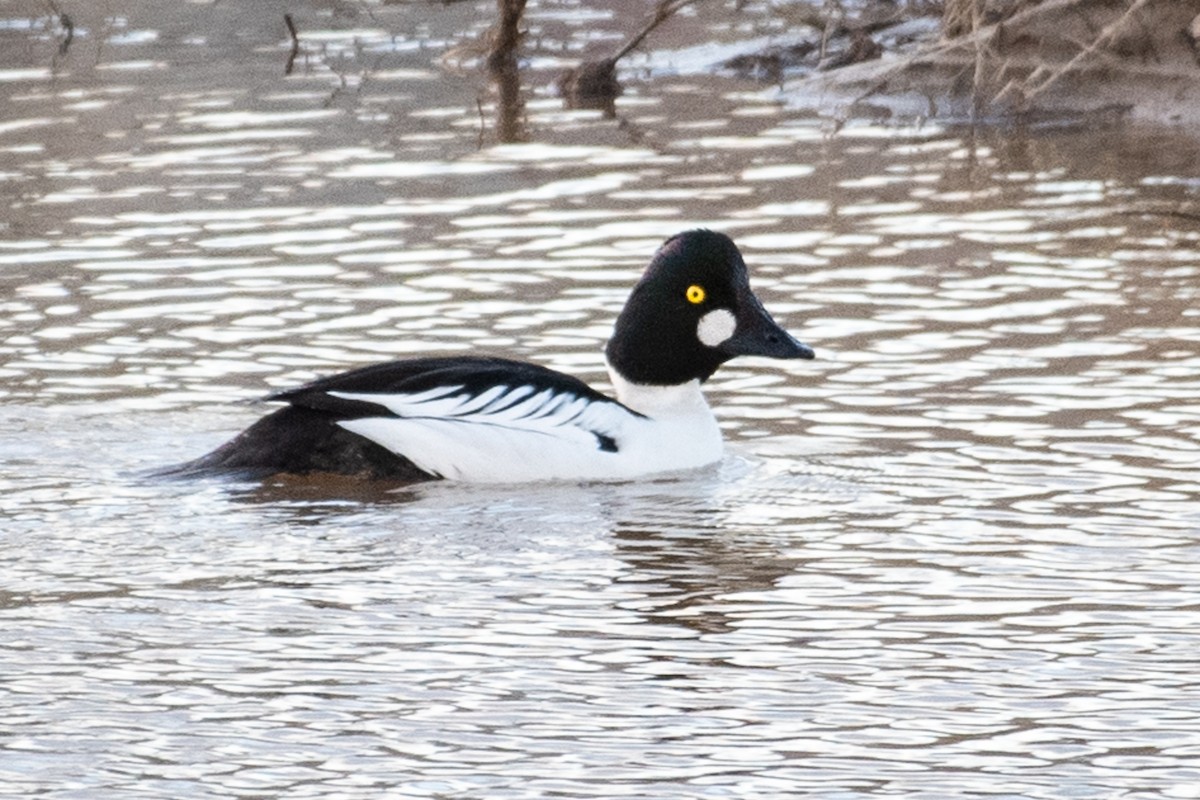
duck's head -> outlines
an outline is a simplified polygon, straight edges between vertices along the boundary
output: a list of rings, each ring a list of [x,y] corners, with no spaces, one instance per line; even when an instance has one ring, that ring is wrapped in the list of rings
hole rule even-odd
[[[610,366],[630,382],[652,385],[678,385],[693,380],[706,380],[722,363],[736,356],[755,355],[776,358],[814,358],[814,350],[792,337],[774,321],[750,288],[747,269],[737,247],[727,235],[705,230],[694,230],[674,235],[660,247],[620,313],[606,351]]]

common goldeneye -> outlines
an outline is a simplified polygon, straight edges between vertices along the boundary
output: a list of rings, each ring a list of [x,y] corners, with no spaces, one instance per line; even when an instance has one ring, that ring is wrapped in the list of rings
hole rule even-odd
[[[176,475],[227,474],[256,479],[275,474],[335,473],[406,482],[444,478],[472,482],[620,479],[705,466],[721,459],[721,433],[700,386],[723,362],[740,355],[812,359],[814,351],[779,327],[752,292],[743,258],[729,236],[706,230],[693,230],[671,237],[660,247],[620,313],[605,352],[616,399],[603,395],[575,377],[532,364],[499,358],[460,356],[410,359],[360,368],[267,396],[286,404],[213,452],[170,471]]]

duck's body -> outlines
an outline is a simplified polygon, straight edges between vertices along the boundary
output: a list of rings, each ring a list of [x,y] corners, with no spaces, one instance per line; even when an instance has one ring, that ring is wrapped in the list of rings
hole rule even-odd
[[[329,377],[266,398],[288,403],[212,453],[175,469],[177,474],[229,473],[256,479],[278,473],[305,474],[327,472],[406,482],[441,478],[473,482],[621,479],[704,466],[721,459],[721,430],[701,392],[701,384],[725,360],[744,353],[784,358],[812,358],[812,351],[778,327],[751,292],[740,254],[727,236],[694,230],[669,239],[658,252],[621,314],[606,351],[616,399],[607,397],[576,378],[541,366],[504,359],[467,356],[417,359],[380,364]]]
[[[334,472],[405,481],[442,478],[472,482],[527,482],[559,479],[604,480],[702,466],[721,458],[721,436],[715,418],[703,399],[698,381],[671,387],[632,387],[626,394],[636,407],[611,399],[573,377],[532,364],[496,358],[454,357],[392,362],[337,375],[268,397],[289,405],[264,418],[224,446],[184,467],[189,472],[224,471],[255,478],[277,473]]]

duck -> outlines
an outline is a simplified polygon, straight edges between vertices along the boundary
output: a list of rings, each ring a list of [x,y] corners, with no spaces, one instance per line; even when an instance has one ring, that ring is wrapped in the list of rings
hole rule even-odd
[[[484,483],[622,480],[702,468],[723,458],[722,432],[701,387],[725,361],[742,356],[812,360],[815,351],[778,325],[752,290],[744,258],[730,236],[703,228],[672,235],[657,249],[619,314],[604,351],[614,396],[606,395],[576,377],[539,365],[497,356],[467,355],[420,357],[365,366],[268,395],[265,400],[284,404],[208,454],[165,471],[174,477],[222,475],[256,481],[278,475],[330,474],[403,483],[438,480]]]

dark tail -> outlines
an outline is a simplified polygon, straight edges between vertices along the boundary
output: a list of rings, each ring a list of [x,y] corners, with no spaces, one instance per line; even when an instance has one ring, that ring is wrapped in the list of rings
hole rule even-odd
[[[200,458],[155,472],[154,477],[184,479],[216,476],[250,480],[259,480],[277,474],[310,475],[318,472],[405,483],[433,480],[438,477],[419,469],[408,459],[337,425],[337,417],[325,412],[289,406],[278,410],[259,420],[233,439]]]

